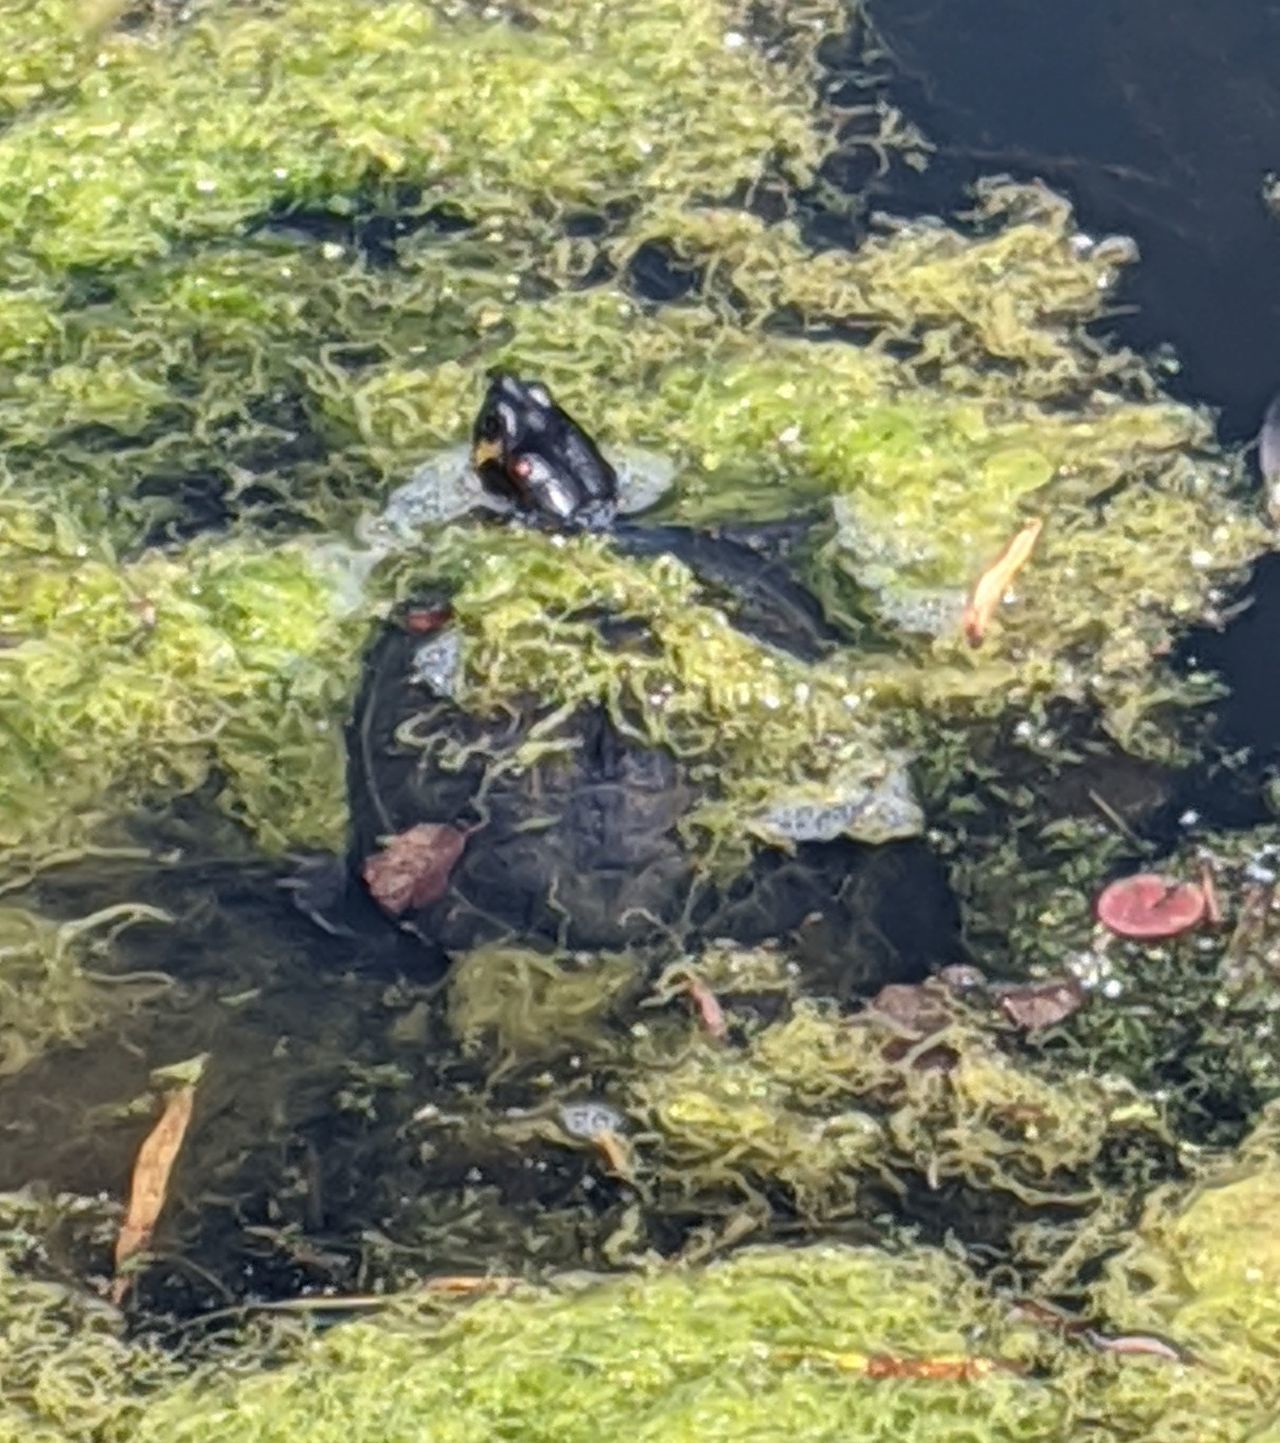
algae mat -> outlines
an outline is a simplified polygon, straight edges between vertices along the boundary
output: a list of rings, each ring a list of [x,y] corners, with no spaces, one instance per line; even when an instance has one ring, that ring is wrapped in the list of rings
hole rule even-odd
[[[121,1379],[162,1371],[160,1360],[130,1353],[85,1323],[76,1339],[60,1338],[52,1305],[41,1299],[47,1379],[31,1363],[22,1382],[49,1411],[94,1420],[96,1438],[284,1443],[299,1436],[376,1443],[425,1438],[450,1443],[499,1437],[587,1440],[612,1426],[651,1440],[829,1438],[983,1440],[1132,1437],[1207,1442],[1261,1436],[1278,1403],[1267,1360],[1275,1342],[1274,1244],[1262,1218],[1277,1202],[1275,1167],[1265,1165],[1237,1179],[1221,1181],[1181,1210],[1165,1209],[1148,1220],[1163,1231],[1115,1265],[1102,1287],[1112,1303],[1179,1329],[1189,1348],[1181,1358],[1158,1352],[1156,1335],[1140,1335],[1151,1351],[1119,1361],[1064,1344],[994,1305],[953,1258],[926,1248],[904,1258],[859,1248],[753,1249],[698,1274],[600,1281],[580,1276],[526,1296],[475,1304],[461,1316],[408,1300],[379,1324],[347,1323],[307,1345],[302,1358],[262,1377],[207,1376],[142,1411],[124,1401],[87,1408],[58,1370],[58,1342],[78,1384],[116,1390]],[[9,1415],[4,1437],[54,1439],[62,1433]],[[933,1371],[910,1372],[910,1361],[931,1360]],[[1252,1280],[1248,1299],[1237,1290],[1243,1273]],[[1159,1278],[1156,1305],[1146,1295]]]
[[[181,24],[159,11],[89,17],[73,4],[49,9],[65,43],[11,55],[14,116],[0,156],[0,214],[7,222],[0,397],[4,844],[38,848],[72,841],[78,819],[219,778],[221,802],[272,847],[332,844],[343,820],[336,727],[350,691],[363,618],[386,597],[376,578],[334,577],[334,546],[434,449],[463,435],[489,364],[539,373],[602,440],[660,449],[678,468],[669,510],[678,518],[776,516],[816,502],[828,515],[815,534],[809,579],[864,643],[845,694],[918,745],[933,718],[997,714],[1059,696],[1099,707],[1124,746],[1169,750],[1160,712],[1189,691],[1157,665],[1172,626],[1194,618],[1265,539],[1202,415],[1164,399],[1145,365],[1090,336],[1126,251],[1078,237],[1066,204],[1039,189],[991,186],[963,227],[884,226],[855,248],[813,250],[796,219],[770,223],[723,202],[745,190],[786,198],[816,187],[839,120],[813,104],[813,49],[836,9],[791,6],[748,44],[744,14],[732,5],[605,7],[581,3],[484,19],[444,5],[199,7]],[[1036,557],[982,649],[965,647],[954,618],[973,580],[1030,514],[1047,522]],[[679,304],[655,306],[634,285],[636,257],[656,246],[697,281]],[[907,147],[911,135],[884,116],[865,144]]]
[[[3,1429],[22,1439],[587,1436],[613,1424],[646,1437],[1245,1438],[1275,1427],[1264,1217],[1274,1186],[1267,1129],[1232,1153],[1274,1095],[1267,928],[1152,954],[1095,950],[1086,895],[1143,844],[1063,800],[1062,777],[1094,756],[1149,766],[1185,757],[1213,680],[1167,667],[1168,647],[1271,542],[1236,457],[1215,446],[1209,417],[1167,398],[1154,369],[1096,334],[1131,248],[1079,234],[1067,203],[1040,188],[993,182],[948,223],[873,219],[863,198],[833,197],[826,166],[859,149],[889,165],[921,161],[928,146],[875,96],[872,45],[843,6],[698,0],[477,6],[440,0],[42,4],[0,4],[0,694],[0,953],[7,1155],[30,1190],[4,1198]],[[682,711],[673,740],[734,781],[715,825],[731,840],[764,795],[913,750],[934,844],[949,856],[973,958],[998,976],[1045,977],[1073,962],[1113,1004],[1028,1040],[961,993],[916,995],[912,1017],[849,1015],[786,948],[661,961],[480,954],[460,963],[446,999],[389,965],[281,919],[277,858],[343,840],[341,732],[369,627],[393,599],[440,578],[459,584],[469,687],[496,706],[509,688],[542,688],[549,707],[669,686]],[[850,643],[812,675],[734,643],[691,575],[600,546],[428,525],[393,555],[369,552],[367,522],[428,456],[461,440],[491,365],[541,376],[605,445],[658,450],[675,468],[664,515],[692,522],[812,516],[802,567]],[[134,1320],[207,1289],[236,1305],[255,1291],[393,1290],[478,1260],[528,1277],[513,1296],[282,1337],[263,1330],[188,1360],[134,1337],[86,1283],[105,1269],[123,1181],[153,1067],[212,1048],[180,1185]],[[621,678],[567,615],[578,604],[627,609],[664,638],[661,669]],[[1050,1293],[1102,1327],[1178,1335],[1178,1356],[1112,1351],[1012,1316],[1017,1291]],[[957,624],[973,582],[1028,520],[1044,531],[976,649]],[[631,1121],[608,1172],[564,1112],[600,1092]],[[1214,845],[1237,903],[1274,841],[1266,834]],[[725,1007],[727,1045],[713,1045],[686,1010],[696,983]],[[821,60],[844,55],[866,104],[840,109]],[[700,1266],[744,1237],[771,1244]]]

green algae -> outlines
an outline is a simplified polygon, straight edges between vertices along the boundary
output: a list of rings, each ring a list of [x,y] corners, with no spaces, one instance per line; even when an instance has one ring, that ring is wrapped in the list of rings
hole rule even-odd
[[[470,952],[453,967],[449,980],[449,1013],[451,1029],[466,1052],[486,1055],[496,1075],[509,1063],[561,1056],[575,1046],[594,1050],[607,1045],[607,1018],[637,985],[638,967],[626,957],[573,959],[558,958],[516,947],[488,947]]]
[[[657,1164],[667,1186],[711,1195],[727,1186],[753,1198],[771,1184],[783,1183],[806,1216],[832,1216],[848,1210],[868,1180],[901,1190],[909,1179],[933,1189],[961,1180],[991,1196],[1005,1194],[1028,1206],[1072,1205],[1086,1209],[1102,1196],[1090,1173],[1108,1139],[1130,1131],[1163,1132],[1158,1112],[1132,1088],[1107,1076],[1040,1071],[1001,1053],[943,992],[929,990],[916,1005],[925,1013],[913,1026],[872,1010],[850,1019],[827,1007],[799,998],[788,1015],[754,1032],[745,1050],[726,1057],[711,1044],[688,1049],[679,1062],[650,1064],[633,1082],[634,1108],[661,1138]]]
[[[1135,1237],[1114,1218],[1130,1197],[1099,1167],[1101,1150],[1164,1134],[1155,1111],[1131,1090],[1046,1058],[1031,1062],[993,1033],[972,1005],[931,984],[914,1017],[888,1005],[850,1017],[804,996],[800,975],[781,949],[718,949],[682,969],[717,984],[736,1042],[715,1044],[679,1002],[684,977],[673,967],[655,981],[651,1007],[619,1011],[610,1047],[601,1028],[588,1038],[570,1087],[534,1027],[518,1042],[530,1091],[516,1091],[520,1070],[488,1051],[508,1081],[492,1100],[463,1085],[417,1016],[425,999],[387,994],[383,1014],[400,1040],[397,1069],[347,1069],[369,1103],[345,1125],[422,1133],[414,1094],[435,1097],[449,1144],[413,1142],[414,1164],[388,1149],[378,1224],[361,1264],[376,1278],[473,1267],[476,1256],[545,1278],[548,1262],[598,1254],[600,1233],[622,1233],[608,1265],[639,1266],[648,1234],[639,1219],[550,1207],[530,1215],[494,1188],[495,1155],[515,1145],[529,1162],[565,1152],[565,1138],[546,1119],[583,1088],[600,1087],[626,1108],[643,1216],[766,1226],[771,1211],[818,1226],[865,1218],[902,1188],[947,1200],[948,1232],[964,1233],[969,1205],[955,1199],[958,1183],[977,1190],[988,1249],[995,1216],[1041,1217],[1056,1240],[1083,1246],[1058,1285],[1104,1253],[1088,1221],[1097,1218],[1103,1244]],[[283,1368],[238,1383],[203,1365],[184,1382],[180,1365],[107,1350],[104,1373],[89,1362],[118,1326],[109,1313],[86,1329],[83,1299],[59,1293],[72,1321],[29,1337],[31,1289],[4,1293],[14,1306],[14,1377],[42,1364],[56,1373],[34,1404],[23,1388],[8,1397],[20,1420],[48,1422],[50,1439],[154,1437],[289,1436],[305,1396],[325,1398],[316,1426],[348,1429],[416,1427],[446,1378],[460,1438],[503,1422],[523,1433],[564,1429],[579,1412],[636,1406],[628,1390],[596,1391],[652,1366],[652,1436],[681,1437],[683,1381],[703,1400],[695,1416],[706,1437],[770,1428],[778,1396],[795,1394],[815,1438],[833,1415],[845,1425],[946,1430],[958,1408],[957,1437],[1056,1438],[1062,1418],[1079,1418],[1083,1437],[1123,1438],[1147,1423],[1172,1440],[1190,1402],[1218,1410],[1222,1440],[1243,1438],[1258,1414],[1259,1385],[1150,1358],[1108,1358],[1016,1324],[1006,1295],[977,1283],[958,1239],[942,1254],[907,1234],[895,1247],[753,1250],[709,1267],[600,1283],[584,1294],[571,1278],[452,1316],[410,1294],[383,1324],[346,1324],[283,1354]],[[1155,1265],[1136,1253],[1120,1273],[1127,1291],[1085,1293],[1099,1327],[1170,1335],[1182,1347],[1202,1346],[1210,1325],[1190,1310],[1172,1316],[1139,1280]],[[932,1381],[860,1377],[866,1354],[922,1359],[1003,1358],[1014,1370]],[[312,1094],[332,1068],[295,1023],[262,1102],[272,1113],[297,1085]],[[285,1221],[305,1203],[282,1188],[271,1200],[281,1249],[307,1247]],[[206,1168],[225,1168],[226,1130],[184,1178],[193,1199],[206,1193]],[[724,1356],[716,1342],[722,1312],[773,1385],[764,1388],[736,1349]],[[365,1017],[331,987],[329,1006],[372,1040],[378,1011],[367,997]],[[1266,1366],[1265,1334],[1233,1355],[1243,1375]],[[1266,1130],[1239,1155],[1239,1168],[1270,1168]],[[1217,1236],[1217,1217],[1192,1215],[1196,1248]],[[1197,1267],[1208,1310],[1219,1293],[1210,1267]],[[225,1361],[252,1373],[258,1343]],[[556,1410],[552,1388],[574,1395],[570,1414]],[[264,1060],[248,1058],[241,1073],[262,1080]],[[1136,1235],[1146,1247],[1163,1239],[1155,1224]],[[240,1089],[224,1076],[219,1097],[230,1104]],[[579,960],[577,998],[593,980]],[[242,1025],[221,1046],[243,1050]],[[1234,1311],[1215,1336],[1234,1339]],[[1179,1298],[1180,1273],[1160,1273]],[[1151,1212],[1165,1220],[1176,1196]]]
[[[79,814],[87,821],[140,796],[181,794],[202,786],[216,768],[226,774],[225,804],[272,851],[287,845],[338,845],[345,829],[340,724],[358,663],[355,636],[345,628],[339,578],[313,548],[255,543],[191,548],[180,557],[153,551],[132,563],[117,562],[109,548],[42,506],[28,504],[10,486],[0,506],[0,610],[9,643],[0,654],[3,778],[0,784],[0,847],[37,849],[53,835],[68,846],[64,821]]]
[[[1243,475],[1212,450],[1204,416],[1161,398],[1134,359],[1106,354],[1080,330],[1096,309],[1101,267],[1072,248],[1068,212],[1051,196],[1005,193],[993,213],[1022,209],[1013,231],[1035,231],[1039,244],[1022,262],[1036,278],[1054,266],[1079,280],[1074,331],[1055,317],[1058,347],[1076,346],[1070,367],[1035,350],[1037,313],[1023,318],[1027,376],[997,368],[939,368],[936,359],[890,360],[890,330],[867,347],[770,333],[764,316],[730,323],[711,305],[646,315],[624,294],[592,289],[513,309],[505,317],[516,335],[493,354],[503,365],[542,374],[571,408],[604,437],[667,448],[679,465],[672,509],[680,518],[711,519],[773,514],[806,502],[832,502],[839,523],[809,569],[809,579],[833,612],[858,625],[870,609],[889,645],[865,663],[867,681],[888,706],[907,705],[926,714],[992,716],[1053,695],[1100,707],[1121,744],[1142,752],[1169,748],[1157,723],[1162,706],[1192,694],[1169,676],[1152,677],[1176,627],[1203,613],[1215,591],[1266,543],[1263,522],[1242,505]],[[453,410],[460,430],[466,413],[456,369],[443,377],[445,392],[421,373],[386,371],[363,382],[360,427],[365,434],[428,438],[428,427],[409,418]],[[967,648],[958,631],[959,610],[967,590],[1030,513],[1046,518],[1046,531],[1017,593],[979,652]],[[991,258],[960,274],[973,282]],[[861,252],[837,262],[856,272]]]
[[[86,1438],[106,1422],[132,1420],[140,1410],[140,1397],[129,1399],[129,1387],[174,1378],[176,1371],[157,1349],[150,1353],[128,1345],[106,1307],[67,1289],[18,1281],[8,1270],[1,1276],[7,1325],[0,1334],[0,1356],[5,1366],[5,1400],[0,1412],[0,1437],[7,1443],[62,1443],[69,1438]]]
[[[1145,1328],[1175,1339],[1195,1363],[1168,1371],[1158,1398],[1147,1393],[1140,1378],[1119,1376],[1114,1386],[1118,1405],[1158,1443],[1204,1438],[1207,1442],[1269,1436],[1280,1413],[1280,1396],[1268,1358],[1273,1356],[1280,1333],[1276,1296],[1277,1257],[1272,1222],[1279,1195],[1272,1120],[1271,1137],[1265,1122],[1238,1158],[1220,1164],[1184,1196],[1166,1195],[1153,1199],[1128,1246],[1109,1263],[1097,1291],[1098,1302],[1121,1327]]]
[[[416,181],[464,211],[500,221],[524,216],[527,197],[538,195],[549,208],[595,204],[615,194],[679,193],[700,187],[708,169],[731,184],[755,176],[764,158],[778,151],[802,168],[816,160],[818,141],[785,65],[769,65],[754,47],[725,47],[722,28],[737,8],[660,6],[641,14],[591,2],[531,8],[518,44],[500,19],[476,20],[458,6],[397,3],[366,14],[332,0],[310,0],[265,14],[250,6],[221,6],[159,46],[150,36],[116,32],[103,38],[93,69],[62,105],[29,118],[23,144],[0,168],[0,209],[22,247],[52,266],[115,263],[166,253],[177,240],[223,235],[282,200],[294,204],[335,202],[370,183]],[[760,104],[765,79],[776,100]],[[38,159],[40,184],[29,184]],[[682,45],[669,44],[678,25]]]
[[[103,955],[109,956],[114,938],[124,927],[146,921],[164,923],[172,919],[153,907],[123,903],[74,921],[57,922],[16,904],[0,908],[0,997],[5,1021],[0,1029],[0,1077],[16,1073],[44,1049],[73,1043],[151,997],[166,980],[153,974],[136,978],[137,986],[94,971],[90,964]]]
[[[1016,1378],[995,1376],[981,1383],[888,1385],[884,1387],[843,1376],[822,1355],[879,1352],[962,1357],[971,1349],[969,1329],[988,1324],[983,1350],[994,1351],[1006,1340],[996,1314],[955,1266],[939,1253],[896,1259],[860,1249],[758,1250],[702,1273],[676,1273],[486,1303],[426,1330],[421,1322],[344,1328],[328,1336],[305,1365],[244,1386],[221,1399],[181,1393],[143,1418],[136,1439],[284,1440],[305,1426],[311,1437],[390,1440],[421,1436],[426,1418],[432,1439],[459,1440],[510,1432],[529,1439],[587,1439],[614,1425],[644,1439],[736,1439],[766,1435],[785,1418],[788,1437],[803,1439],[834,1436],[1014,1439],[1043,1436],[1059,1404],[1049,1389]]]
[[[1086,336],[1122,253],[1074,244],[1068,208],[1042,190],[989,189],[974,234],[937,227],[892,227],[854,252],[811,253],[790,221],[773,225],[705,203],[773,166],[803,178],[828,141],[801,97],[812,64],[799,28],[766,61],[752,45],[725,45],[735,8],[647,7],[640,19],[588,4],[537,12],[534,39],[427,4],[382,7],[375,30],[344,7],[320,3],[266,13],[225,5],[169,30],[77,32],[67,51],[94,57],[15,124],[0,148],[0,211],[11,225],[0,349],[10,368],[0,395],[0,421],[15,476],[128,548],[156,527],[184,524],[193,495],[217,518],[274,511],[324,527],[342,525],[425,452],[464,431],[483,366],[494,361],[540,372],[602,438],[660,446],[681,466],[673,508],[684,517],[763,514],[833,499],[842,522],[809,571],[816,590],[841,614],[878,608],[883,647],[851,693],[923,716],[910,740],[926,740],[931,713],[992,714],[1052,693],[1100,705],[1126,745],[1158,747],[1148,715],[1172,694],[1151,672],[1172,623],[1196,616],[1213,587],[1262,544],[1220,461],[1193,459],[1209,446],[1202,417],[1161,399],[1140,363]],[[284,714],[248,717],[250,689],[219,698],[234,711],[221,743],[244,784],[234,805],[274,847],[334,840],[333,724],[353,671],[329,650],[330,695],[319,678],[274,695]],[[903,628],[927,597],[952,606],[1030,506],[1050,521],[1018,601],[980,654]],[[107,659],[117,690],[93,702],[114,745],[110,712],[151,718],[135,772],[189,787],[201,771],[191,739],[204,723]],[[580,284],[598,260],[617,267],[659,239],[704,273],[688,303],[655,311],[616,283]],[[883,766],[875,736],[823,746],[827,718],[803,732],[787,707],[768,717],[782,774]],[[29,753],[24,770],[55,775],[68,755],[61,738],[92,731],[51,699],[14,725]],[[465,229],[409,233],[390,264],[374,264],[358,244],[360,218],[426,219],[443,204]],[[567,636],[541,653],[518,633],[519,655],[485,651],[494,669],[543,686]],[[599,236],[563,236],[566,214],[622,207]],[[285,782],[258,749],[283,730],[300,775]],[[724,661],[717,648],[680,646],[693,685]],[[303,583],[289,610],[317,630],[324,603]],[[18,662],[25,683],[53,685],[28,645]],[[328,209],[341,240],[309,234],[306,217]],[[696,725],[724,728],[734,700],[722,696]],[[831,325],[861,327],[866,345],[821,339]],[[153,557],[130,585],[165,584]],[[562,603],[577,581],[568,570],[546,593]],[[588,665],[597,693],[620,681]],[[781,334],[787,315],[820,334]]]
[[[1175,1327],[1187,1359],[1093,1356],[1038,1334],[945,1254],[925,1247],[900,1257],[864,1248],[751,1249],[710,1268],[551,1289],[478,1304],[453,1318],[411,1308],[382,1322],[344,1326],[311,1345],[305,1358],[268,1376],[230,1386],[186,1385],[145,1411],[134,1438],[272,1440],[290,1438],[305,1425],[311,1437],[391,1440],[420,1436],[425,1415],[434,1439],[466,1439],[508,1430],[529,1438],[592,1438],[611,1424],[652,1439],[773,1437],[782,1418],[790,1439],[856,1437],[1027,1440],[1063,1437],[1242,1440],[1259,1436],[1275,1412],[1265,1238],[1256,1229],[1272,1196],[1254,1178],[1222,1189],[1212,1218],[1203,1199],[1171,1215],[1170,1241],[1122,1259],[1102,1290],[1120,1311],[1112,1319],[1139,1328]],[[973,1367],[972,1376],[869,1379],[863,1371],[876,1356],[908,1367],[912,1360]],[[1256,1272],[1243,1298],[1236,1273]],[[1228,1240],[1221,1223],[1251,1224]],[[1239,1244],[1262,1250],[1255,1264]],[[1225,1271],[1231,1291],[1216,1286]]]
[[[1275,1188],[1262,1172],[1223,1182],[1185,1203],[1164,1203],[1161,1228],[1112,1265],[1098,1292],[1108,1324],[1184,1350],[1182,1363],[1157,1356],[1108,1357],[1064,1344],[1026,1321],[947,1252],[923,1247],[899,1255],[864,1247],[753,1248],[703,1269],[664,1269],[623,1280],[573,1277],[458,1309],[405,1294],[377,1321],[349,1323],[299,1343],[272,1372],[238,1379],[208,1365],[184,1382],[162,1360],[116,1338],[105,1313],[94,1332],[59,1321],[43,1340],[77,1350],[78,1371],[48,1377],[43,1389],[20,1389],[6,1420],[13,1437],[101,1438],[280,1441],[297,1436],[389,1440],[421,1436],[425,1417],[433,1439],[467,1439],[506,1431],[530,1438],[590,1438],[612,1425],[655,1439],[772,1437],[783,1417],[791,1438],[861,1437],[1026,1440],[1147,1436],[1175,1443],[1197,1438],[1226,1443],[1262,1436],[1275,1408],[1264,1219]],[[888,1369],[933,1363],[940,1377],[867,1377],[872,1358]]]
[[[7,121],[27,110],[73,90],[94,58],[94,9],[80,0],[40,0],[32,5],[10,2],[0,8],[0,34],[4,47],[4,58],[0,65],[0,117]],[[101,18],[114,19],[108,6]]]
[[[800,178],[815,166],[823,142],[804,100],[812,41],[780,38],[771,55],[722,43],[738,7],[665,5],[632,12],[588,2],[525,11],[526,30],[445,4],[399,3],[366,16],[332,0],[260,10],[251,5],[210,5],[182,26],[78,26],[76,6],[50,6],[49,52],[30,49],[25,6],[9,16],[24,38],[5,55],[14,106],[31,99],[0,147],[0,210],[7,232],[0,352],[10,368],[0,405],[9,440],[62,480],[69,499],[96,516],[108,491],[108,515],[127,530],[137,524],[138,498],[209,470],[233,484],[237,465],[297,501],[306,487],[351,489],[351,459],[342,448],[287,454],[300,425],[323,431],[329,391],[356,394],[363,370],[387,354],[426,370],[482,341],[519,291],[518,273],[535,253],[554,255],[564,213],[643,204],[646,196],[734,190],[772,163]],[[443,207],[473,233],[422,248],[398,270],[373,267],[356,246],[287,229],[291,212],[332,216],[335,228],[401,213],[413,227]]]
[[[453,608],[464,637],[462,704],[487,715],[518,696],[537,696],[547,708],[526,746],[538,755],[572,743],[557,738],[553,723],[585,705],[604,705],[623,731],[663,747],[688,764],[692,781],[715,789],[706,805],[694,808],[686,821],[691,831],[715,829],[720,847],[731,848],[749,830],[767,834],[769,804],[798,797],[864,800],[891,777],[895,761],[874,721],[863,717],[857,672],[840,656],[809,666],[738,632],[702,592],[689,569],[671,557],[641,564],[620,558],[601,540],[542,538],[516,532],[459,532],[441,537],[432,554],[431,575],[451,585]],[[601,614],[644,626],[643,641],[622,647],[603,636],[595,619]],[[875,818],[862,825],[855,817],[849,831],[868,840],[882,840]]]

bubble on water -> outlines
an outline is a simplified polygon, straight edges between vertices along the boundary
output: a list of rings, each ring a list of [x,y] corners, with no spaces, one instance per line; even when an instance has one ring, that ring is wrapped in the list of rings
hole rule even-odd
[[[414,653],[409,676],[411,684],[424,687],[439,697],[456,699],[460,690],[463,670],[462,657],[462,637],[456,629],[448,628],[425,641]]]
[[[903,631],[932,636],[940,636],[959,629],[966,604],[966,594],[959,590],[946,590],[904,589],[897,591],[884,591],[876,598],[877,609],[883,618]]]
[[[756,819],[758,830],[792,842],[827,841],[843,836],[873,844],[917,836],[924,830],[924,817],[905,766],[897,766],[876,783],[853,783],[842,789],[836,787],[827,796],[780,798]]]
[[[622,446],[608,449],[607,458],[614,467],[617,474],[618,494],[618,509],[621,514],[633,514],[644,511],[658,502],[671,488],[676,472],[675,463],[667,457],[640,447]]]
[[[559,1111],[560,1122],[565,1131],[573,1137],[589,1140],[597,1137],[604,1133],[618,1133],[624,1130],[626,1125],[625,1119],[619,1111],[604,1101],[589,1099],[577,1102],[563,1104]]]

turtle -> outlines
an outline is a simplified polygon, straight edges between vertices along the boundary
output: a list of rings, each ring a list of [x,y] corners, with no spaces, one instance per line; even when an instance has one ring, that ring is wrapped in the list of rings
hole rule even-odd
[[[557,735],[571,744],[530,765],[510,765],[531,727],[547,716],[543,697],[523,696],[494,716],[473,714],[455,695],[458,642],[448,595],[433,587],[412,595],[380,623],[368,649],[346,736],[350,830],[345,901],[366,920],[375,912],[441,959],[498,941],[592,953],[725,939],[747,945],[788,938],[836,969],[850,989],[873,991],[885,982],[916,980],[952,950],[958,922],[942,868],[918,837],[918,810],[898,775],[882,795],[859,802],[891,811],[890,840],[874,845],[792,824],[784,845],[762,848],[732,877],[709,876],[681,826],[705,788],[672,751],[625,725],[603,704],[582,705],[558,723]],[[846,640],[791,568],[786,527],[767,533],[674,525],[623,513],[615,465],[542,382],[493,372],[473,427],[468,459],[488,514],[476,524],[528,527],[558,536],[592,532],[629,557],[675,557],[724,606],[732,625],[762,643],[808,663],[828,655]],[[611,649],[644,648],[649,640],[632,618],[602,614],[591,619]]]

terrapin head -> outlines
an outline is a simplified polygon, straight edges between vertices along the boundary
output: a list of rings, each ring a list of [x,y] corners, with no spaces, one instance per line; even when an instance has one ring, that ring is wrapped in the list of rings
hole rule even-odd
[[[588,435],[539,382],[525,382],[505,372],[493,372],[473,429],[471,462],[485,489],[531,520],[563,529],[596,529],[612,522],[617,502],[617,475]]]

